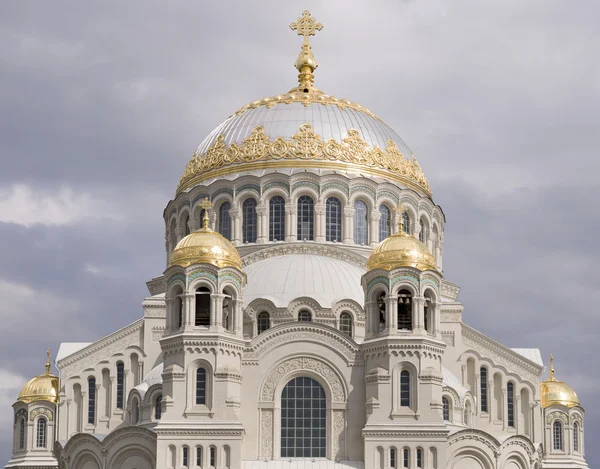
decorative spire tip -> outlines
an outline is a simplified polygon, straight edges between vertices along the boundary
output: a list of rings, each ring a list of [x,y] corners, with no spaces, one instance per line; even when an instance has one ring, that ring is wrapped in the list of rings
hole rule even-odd
[[[554,372],[553,360],[553,356],[551,353],[550,358],[550,381],[555,381]]]
[[[203,229],[207,230],[208,228],[209,230],[209,219],[208,210],[212,208],[214,206],[213,205],[210,200],[206,197],[201,201],[200,206],[204,211],[203,222]]]
[[[47,352],[47,359],[45,367],[46,371],[46,375],[50,374],[50,369],[51,365],[50,358],[50,350],[48,347]]]
[[[297,31],[297,34],[304,37],[302,46],[294,67],[300,72],[298,76],[299,84],[298,90],[302,92],[319,91],[314,88],[314,77],[313,72],[318,66],[310,45],[309,36],[314,36],[316,31],[320,31],[324,26],[320,23],[316,22],[314,17],[312,17],[309,11],[306,9],[298,19],[290,24],[290,28]]]

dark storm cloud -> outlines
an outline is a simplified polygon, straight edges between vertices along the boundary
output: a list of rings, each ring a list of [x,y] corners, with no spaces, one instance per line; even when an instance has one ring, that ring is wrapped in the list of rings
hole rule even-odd
[[[318,62],[317,86],[326,92],[362,103],[385,119],[411,145],[430,180],[435,198],[447,215],[444,268],[447,279],[460,285],[466,321],[491,337],[511,347],[540,347],[544,356],[555,354],[558,376],[575,386],[586,409],[587,443],[600,431],[600,409],[595,405],[600,377],[590,372],[600,351],[596,332],[600,324],[593,304],[598,290],[596,235],[600,219],[597,204],[599,160],[595,156],[597,124],[600,120],[600,40],[595,19],[600,15],[600,3],[585,0],[574,5],[556,0],[361,2],[172,2],[14,2],[0,5],[0,203],[15,192],[15,184],[31,188],[31,211],[21,198],[9,215],[0,212],[0,292],[15,298],[1,309],[1,318],[11,326],[0,344],[2,356],[11,357],[0,370],[23,379],[41,371],[46,346],[56,347],[60,341],[94,340],[140,317],[146,280],[161,273],[164,266],[164,230],[161,215],[194,148],[222,120],[247,102],[289,90],[296,81],[294,62],[301,40],[286,26],[307,7],[326,27],[312,41]],[[0,460],[10,454],[9,401],[0,411]],[[52,225],[43,212],[47,206],[70,212]],[[56,196],[66,188],[74,192],[77,211]],[[600,462],[600,450],[587,444],[589,465]]]

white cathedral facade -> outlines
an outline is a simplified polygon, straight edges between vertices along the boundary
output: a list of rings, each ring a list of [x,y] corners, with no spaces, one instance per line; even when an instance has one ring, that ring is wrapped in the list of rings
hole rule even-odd
[[[552,366],[547,381],[538,348],[510,349],[463,323],[458,287],[443,276],[445,215],[435,203],[421,167],[401,138],[375,114],[357,104],[325,94],[313,86],[316,62],[307,39],[322,27],[306,12],[291,26],[305,39],[296,63],[300,85],[286,93],[252,102],[230,116],[205,138],[186,167],[175,195],[165,208],[166,271],[148,283],[149,295],[143,302],[144,317],[93,343],[61,343],[55,363],[59,375],[51,374],[49,358],[45,373],[27,383],[14,406],[14,446],[7,468],[111,469],[547,469],[585,468],[584,412],[573,389],[555,378]]]

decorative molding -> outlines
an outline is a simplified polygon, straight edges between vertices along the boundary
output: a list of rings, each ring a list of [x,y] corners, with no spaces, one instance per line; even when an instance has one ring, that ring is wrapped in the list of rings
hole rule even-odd
[[[273,455],[273,411],[270,409],[261,409],[260,413],[261,417],[260,437],[261,439],[261,456],[267,459],[271,459]]]
[[[339,460],[346,460],[346,443],[345,445],[346,435],[345,426],[346,422],[345,411],[343,410],[335,410],[333,413],[333,451],[334,459]]]
[[[265,259],[286,255],[307,254],[312,254],[325,256],[344,261],[360,267],[365,268],[367,259],[361,255],[353,253],[346,248],[336,246],[332,244],[327,245],[307,243],[287,243],[265,248],[249,254],[242,258],[242,265],[246,266]]]
[[[456,301],[456,297],[457,298],[461,288],[445,280],[442,280],[441,285],[441,290],[442,296],[446,297],[452,300],[452,301]]]
[[[455,344],[455,333],[452,331],[441,331],[441,334],[443,342],[450,346],[454,346]]]

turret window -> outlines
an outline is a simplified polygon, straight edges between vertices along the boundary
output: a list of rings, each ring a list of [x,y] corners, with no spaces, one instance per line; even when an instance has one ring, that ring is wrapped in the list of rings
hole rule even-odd
[[[306,377],[297,377],[287,383],[282,392],[281,403],[281,457],[326,457],[326,443],[327,439],[326,426],[327,417],[326,398],[324,390],[316,380]]]
[[[507,385],[507,409],[508,413],[507,417],[507,424],[510,428],[515,426],[514,413],[514,385],[511,381]]]
[[[41,448],[46,448],[47,442],[47,422],[45,418],[41,417],[37,420],[36,433],[36,447]]]
[[[574,452],[579,452],[579,426],[578,422],[575,422],[573,426],[573,448]]]
[[[450,421],[450,407],[449,400],[446,396],[442,398],[443,410],[443,420],[446,421]]]
[[[481,412],[488,412],[488,393],[487,372],[487,368],[481,366],[480,371],[480,377],[481,399]]]
[[[309,240],[310,241],[314,240],[314,204],[313,199],[309,196],[304,195],[298,199],[297,224],[298,240],[301,241]]]
[[[391,216],[390,209],[385,205],[381,205],[379,210],[381,214],[379,222],[379,240],[380,242],[391,235]]]
[[[356,200],[354,204],[355,213],[354,214],[354,243],[361,245],[368,245],[368,210],[365,202],[360,200]]]
[[[419,447],[416,451],[416,458],[417,468],[421,469],[422,467],[423,469],[423,450],[420,448]]]
[[[156,420],[160,420],[162,415],[162,395],[158,395],[155,402],[155,418]]]
[[[408,448],[405,448],[403,451],[403,468],[409,468],[410,466],[410,452]]]
[[[270,317],[268,312],[262,312],[258,315],[257,320],[257,330],[258,334],[260,334],[264,332],[270,328]]]
[[[214,468],[216,467],[216,448],[213,446],[211,446],[210,449],[210,466]]]
[[[202,448],[201,446],[197,446],[196,449],[196,466],[201,467],[203,466],[202,455]]]
[[[257,203],[255,199],[251,198],[247,198],[242,205],[243,219],[242,227],[243,243],[255,243],[257,236],[257,220],[256,207]]]
[[[182,466],[186,468],[189,466],[189,449],[187,446],[183,446],[182,457]]]
[[[410,375],[407,370],[403,370],[400,374],[400,407],[410,407]]]
[[[24,449],[25,445],[25,429],[26,425],[25,420],[24,418],[20,418],[19,421],[19,428],[18,426],[19,434],[19,449]]]
[[[206,327],[210,326],[210,308],[211,298],[210,294],[211,292],[209,288],[205,287],[200,287],[196,290],[195,299],[195,326],[199,326]]]
[[[427,232],[426,223],[421,218],[420,223],[419,239],[422,243],[426,243],[427,239]]]
[[[301,310],[298,314],[298,321],[301,322],[311,322],[312,320],[312,315],[310,311],[305,310]]]
[[[206,369],[201,367],[196,370],[196,405],[206,405],[206,394],[207,388]]]
[[[410,220],[409,216],[407,212],[403,212],[402,215],[402,228],[404,233],[410,234]]]
[[[553,424],[553,449],[559,451],[563,451],[563,428],[561,422],[555,421]]]
[[[412,313],[412,297],[411,293],[407,290],[401,290],[398,294],[398,307],[397,318],[398,326],[397,326],[399,330],[413,330]]]
[[[232,205],[228,202],[221,203],[219,210],[219,227],[218,232],[224,237],[229,240],[231,240],[231,220],[229,212]]]
[[[88,380],[88,424],[95,424],[96,397],[96,382],[95,377],[89,377]]]
[[[335,197],[331,197],[326,200],[326,241],[335,242],[341,242],[342,238],[342,206],[340,200]]]
[[[340,331],[350,337],[352,337],[352,328],[353,324],[352,317],[349,312],[343,312],[340,316]]]
[[[123,362],[119,362],[116,364],[117,372],[117,390],[116,405],[118,409],[123,409],[124,395],[124,366]]]
[[[396,454],[396,450],[395,448],[391,448],[390,451],[390,467],[394,469],[396,469],[397,465],[396,458],[397,458]]]
[[[386,324],[386,295],[383,291],[377,298],[378,321],[377,326],[379,330],[375,332],[381,332],[385,330]]]
[[[270,199],[269,206],[269,241],[285,241],[285,201],[283,197],[279,196],[275,196]]]

